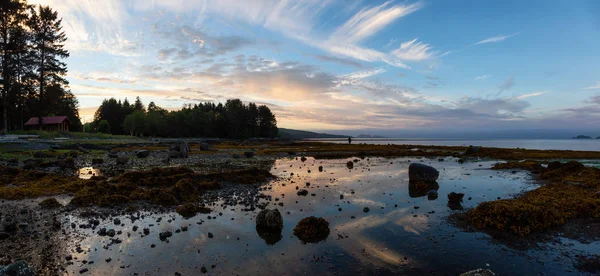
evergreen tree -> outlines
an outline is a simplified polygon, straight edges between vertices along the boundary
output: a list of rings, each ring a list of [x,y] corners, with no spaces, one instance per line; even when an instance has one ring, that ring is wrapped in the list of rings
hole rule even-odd
[[[59,19],[57,12],[52,10],[49,6],[43,6],[39,5],[37,11],[33,9],[32,14],[28,21],[28,26],[32,33],[32,41],[31,58],[32,62],[36,64],[36,69],[34,73],[34,79],[38,87],[38,94],[39,102],[38,113],[41,128],[42,116],[47,113],[46,103],[48,100],[46,97],[46,90],[48,85],[68,85],[68,81],[64,77],[67,72],[66,64],[60,60],[69,57],[68,51],[63,47],[67,39],[61,25],[62,19]]]

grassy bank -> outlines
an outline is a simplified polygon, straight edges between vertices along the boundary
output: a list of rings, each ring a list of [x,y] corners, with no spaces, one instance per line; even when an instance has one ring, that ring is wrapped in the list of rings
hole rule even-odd
[[[138,138],[126,135],[116,135],[100,133],[95,133],[73,132],[55,132],[35,130],[30,130],[26,131],[22,130],[20,131],[12,131],[7,134],[12,135],[38,135],[40,139],[70,138],[75,139],[128,139],[138,139]]]

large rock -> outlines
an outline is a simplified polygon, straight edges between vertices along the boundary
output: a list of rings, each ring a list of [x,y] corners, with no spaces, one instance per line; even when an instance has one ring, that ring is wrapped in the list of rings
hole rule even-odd
[[[204,151],[208,151],[211,150],[211,146],[207,143],[203,142],[204,143],[200,143],[200,150]]]
[[[146,158],[150,155],[150,151],[146,150],[140,150],[136,152],[136,156],[139,158]]]
[[[330,231],[329,224],[326,220],[322,218],[317,218],[312,216],[303,219],[297,224],[292,233],[299,238],[302,242],[307,243],[317,243],[326,239],[329,235]]]
[[[436,169],[430,166],[418,163],[412,163],[409,167],[409,180],[419,182],[427,182],[429,183],[436,182],[439,176],[439,171]]]
[[[272,229],[282,229],[283,227],[283,222],[282,217],[278,209],[267,209],[260,211],[256,218],[256,223],[257,227],[267,228]]]
[[[171,158],[187,158],[190,150],[188,145],[185,141],[181,141],[177,143],[170,145],[169,148],[168,156]]]

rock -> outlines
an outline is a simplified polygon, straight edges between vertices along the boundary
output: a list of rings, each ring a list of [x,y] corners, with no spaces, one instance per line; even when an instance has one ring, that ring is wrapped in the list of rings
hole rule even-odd
[[[28,159],[23,161],[24,164],[22,168],[28,170],[33,169],[39,166],[40,165],[40,161],[35,159]]]
[[[438,192],[435,190],[431,190],[427,192],[428,201],[429,200],[434,200],[438,198]]]
[[[256,226],[259,227],[274,229],[282,229],[283,227],[283,220],[281,215],[278,209],[266,209],[259,212],[259,213],[256,218]]]
[[[429,191],[433,190],[436,191],[439,189],[439,184],[436,182],[429,182],[410,181],[408,187],[409,191],[409,195],[412,199],[413,198],[423,197],[427,195]]]
[[[7,215],[9,214],[5,215],[4,216],[2,220],[2,225],[3,231],[8,232],[15,232],[17,229],[17,223],[16,218],[12,215]]]
[[[433,167],[418,163],[412,163],[409,167],[409,181],[423,182],[430,183],[436,182],[439,176],[439,171]]]
[[[181,141],[177,143],[170,145],[168,154],[170,158],[187,158],[189,153],[190,149],[186,141]]]
[[[144,236],[145,235],[149,235],[150,231],[149,228],[144,228],[143,231]]]
[[[100,158],[93,158],[92,161],[92,165],[99,165],[104,163],[104,160]]]
[[[448,194],[448,207],[453,210],[462,210],[463,208],[461,204],[463,199],[464,195],[463,193],[458,193],[450,192],[452,193]]]
[[[370,210],[368,207],[364,207],[363,210],[364,213],[368,213]]]
[[[168,231],[164,231],[164,232],[159,233],[159,239],[162,241],[164,241],[168,238],[172,236],[172,232]]]
[[[323,172],[323,166],[319,166],[318,168],[319,172]]]
[[[107,229],[106,235],[110,237],[114,237],[116,235],[116,231],[113,229],[109,229],[108,231]]]
[[[460,274],[460,276],[495,276],[495,273],[488,269],[484,269],[480,268],[479,269],[473,270]]]
[[[302,189],[298,191],[297,194],[299,196],[304,196],[308,195],[308,191],[304,189]]]
[[[464,151],[464,155],[471,155],[479,152],[481,148],[482,147],[479,147],[469,146],[465,152]]]
[[[253,158],[255,155],[255,153],[251,151],[246,151],[248,152],[244,152],[244,155],[248,158]]]
[[[303,219],[297,224],[292,233],[305,243],[316,243],[325,240],[328,236],[330,232],[329,223],[325,219],[312,216]]]
[[[203,142],[204,143],[200,143],[200,150],[203,151],[210,151],[211,149],[211,148],[210,144]]]
[[[136,152],[136,156],[139,158],[146,158],[150,155],[150,151],[146,150],[140,150]]]
[[[55,198],[49,198],[40,202],[39,205],[40,206],[45,209],[52,209],[62,207],[62,203],[61,205]]]
[[[128,163],[129,159],[128,157],[120,156],[122,157],[117,157],[116,162],[117,165],[126,165]]]
[[[27,262],[23,260],[20,260],[15,262],[4,267],[0,267],[0,275],[22,276],[31,276],[35,275],[33,269]]]
[[[349,169],[353,169],[354,165],[354,162],[350,161],[349,160],[346,164],[347,168]]]
[[[114,224],[116,225],[120,225],[121,223],[120,219],[119,218],[115,218],[113,221]]]
[[[452,193],[448,194],[448,199],[449,203],[455,204],[459,204],[461,203],[464,196],[464,194],[462,193],[458,193],[450,192]]]
[[[208,232],[207,235],[208,238],[212,238],[215,236],[210,232]]]

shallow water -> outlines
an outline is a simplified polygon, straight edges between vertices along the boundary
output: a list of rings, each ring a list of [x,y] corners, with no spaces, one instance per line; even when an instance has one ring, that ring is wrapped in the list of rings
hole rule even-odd
[[[499,198],[509,198],[520,192],[538,187],[525,172],[500,172],[487,169],[495,162],[490,161],[459,164],[452,157],[440,162],[436,159],[397,158],[393,159],[375,158],[358,160],[351,171],[346,166],[346,162],[353,159],[317,160],[309,158],[304,162],[290,158],[277,160],[271,172],[281,178],[265,185],[263,193],[272,197],[270,208],[277,207],[283,215],[284,226],[280,240],[270,245],[256,233],[254,218],[259,211],[243,212],[243,206],[213,207],[213,213],[184,219],[176,213],[162,214],[141,213],[146,217],[133,222],[127,217],[119,217],[124,226],[116,226],[111,219],[101,221],[98,229],[104,227],[122,231],[121,235],[115,236],[121,243],[111,245],[111,239],[93,234],[91,229],[84,229],[80,239],[72,239],[73,247],[80,245],[84,252],[73,252],[74,264],[68,267],[68,273],[77,274],[81,268],[87,268],[92,275],[172,275],[177,272],[187,275],[198,275],[202,266],[212,275],[253,275],[265,272],[278,275],[319,274],[353,275],[392,274],[402,273],[415,274],[454,275],[473,269],[486,267],[501,275],[530,275],[542,273],[549,275],[577,274],[570,262],[560,262],[560,251],[572,248],[584,251],[597,250],[598,244],[584,245],[554,244],[548,245],[553,250],[537,249],[520,251],[495,242],[484,233],[464,232],[447,222],[447,216],[453,212],[447,205],[447,194],[451,192],[465,192],[464,208],[472,208],[481,202]],[[410,162],[420,162],[432,165],[440,170],[439,198],[430,200],[422,193],[410,189],[407,172]],[[325,241],[317,244],[304,244],[291,234],[296,223],[307,216],[324,217],[330,224],[331,233]],[[159,232],[168,230],[174,232],[167,242],[159,240]],[[296,185],[310,192],[306,197],[296,195]],[[141,235],[144,227],[151,229],[148,236]],[[188,227],[186,232],[175,233],[180,227]],[[87,221],[72,216],[72,222]],[[362,212],[364,207],[371,208],[369,213]],[[318,166],[324,166],[324,171],[319,173]],[[131,231],[134,225],[140,228],[135,232]],[[83,264],[84,260],[94,264]]]

